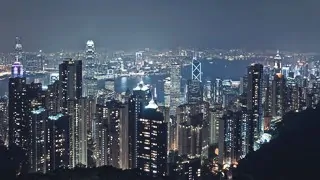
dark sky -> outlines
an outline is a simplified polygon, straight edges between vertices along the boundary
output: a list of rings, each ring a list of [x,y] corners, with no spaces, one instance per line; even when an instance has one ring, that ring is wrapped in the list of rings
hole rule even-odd
[[[70,49],[83,49],[87,39],[93,39],[97,46],[126,49],[149,47],[159,47],[159,48],[180,46],[217,47],[275,48],[294,50],[315,51],[320,50],[320,0],[314,0],[1,0],[0,11],[0,51],[11,51],[15,36],[21,36],[23,45],[26,50],[33,50],[42,49],[49,51],[59,50],[63,48]]]

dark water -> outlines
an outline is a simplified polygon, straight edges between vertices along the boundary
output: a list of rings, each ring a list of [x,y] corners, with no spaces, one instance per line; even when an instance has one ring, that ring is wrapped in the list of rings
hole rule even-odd
[[[212,80],[216,78],[227,79],[239,80],[240,76],[243,76],[246,72],[246,67],[253,61],[232,61],[220,60],[216,60],[211,63],[207,61],[202,61],[202,69],[203,73],[202,78],[203,81],[208,80]],[[122,77],[116,79],[115,84],[115,88],[117,92],[125,92],[129,88],[130,90],[134,88],[140,81],[140,77]],[[147,76],[143,77],[144,84],[149,84],[157,88],[157,96],[159,101],[163,102],[163,79],[167,76],[161,75],[163,76]],[[8,79],[0,80],[0,95],[2,96],[8,93]],[[191,79],[191,66],[185,66],[182,70],[182,75],[183,79]],[[97,83],[99,87],[103,87],[103,80]],[[30,77],[28,81],[33,81],[34,78]],[[182,87],[185,83],[185,80],[182,80]]]

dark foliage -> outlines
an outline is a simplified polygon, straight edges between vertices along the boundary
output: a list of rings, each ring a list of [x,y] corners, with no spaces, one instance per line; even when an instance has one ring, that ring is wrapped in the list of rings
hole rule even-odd
[[[3,179],[8,179],[8,180],[12,179],[16,179],[15,178],[17,174],[22,172],[25,171],[25,164],[22,163],[25,162],[25,158],[24,154],[25,154],[20,148],[14,145],[11,145],[9,150],[3,143],[0,143],[0,171],[1,177],[6,177]]]
[[[279,133],[277,137],[263,146],[257,151],[248,155],[245,159],[241,160],[238,167],[234,173],[234,179],[239,180],[290,180],[294,179],[299,180],[307,180],[320,179],[319,174],[318,176],[320,157],[320,108],[318,107],[315,109],[308,109],[299,113],[289,113],[284,117],[282,122],[279,126]]]

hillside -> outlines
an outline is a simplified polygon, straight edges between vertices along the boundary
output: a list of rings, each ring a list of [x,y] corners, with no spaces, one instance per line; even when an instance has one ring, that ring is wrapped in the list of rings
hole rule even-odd
[[[271,141],[271,142],[263,146],[257,151],[248,155],[245,159],[241,160],[238,167],[234,173],[234,179],[237,180],[287,180],[298,179],[296,180],[320,179],[318,176],[317,171],[319,171],[320,153],[320,109],[319,107],[315,109],[308,109],[299,113],[289,113],[285,116],[279,131],[279,136]]]

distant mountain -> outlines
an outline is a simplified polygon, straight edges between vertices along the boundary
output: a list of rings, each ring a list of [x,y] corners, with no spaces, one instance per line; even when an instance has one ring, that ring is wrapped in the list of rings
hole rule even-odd
[[[270,143],[264,145],[257,151],[248,155],[245,159],[241,160],[238,167],[233,174],[235,180],[294,180],[292,179],[301,180],[307,180],[320,179],[318,172],[320,171],[319,165],[320,159],[320,106],[315,109],[310,109],[297,113],[288,113],[284,118],[279,130],[279,134],[278,137],[270,141]]]

